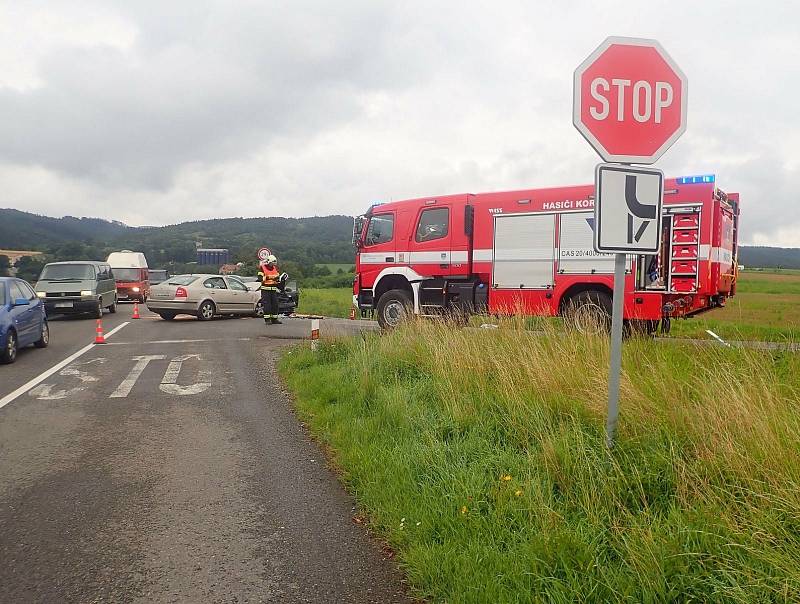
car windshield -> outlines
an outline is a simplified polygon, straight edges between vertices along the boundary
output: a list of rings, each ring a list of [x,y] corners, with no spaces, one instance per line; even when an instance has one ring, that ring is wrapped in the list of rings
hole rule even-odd
[[[56,264],[45,266],[39,280],[50,281],[73,280],[91,280],[95,279],[95,270],[93,266],[89,264]]]
[[[184,286],[189,285],[198,279],[198,277],[193,275],[180,275],[171,278],[167,283],[170,285],[175,285]]]
[[[140,269],[132,268],[116,268],[112,267],[112,269],[114,276],[117,281],[141,281],[141,274]]]

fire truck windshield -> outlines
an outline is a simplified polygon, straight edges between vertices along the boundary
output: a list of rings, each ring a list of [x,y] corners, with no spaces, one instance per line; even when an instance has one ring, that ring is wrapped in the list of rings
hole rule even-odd
[[[366,231],[365,242],[367,246],[390,242],[393,238],[393,232],[394,214],[375,214],[370,217],[369,224]]]

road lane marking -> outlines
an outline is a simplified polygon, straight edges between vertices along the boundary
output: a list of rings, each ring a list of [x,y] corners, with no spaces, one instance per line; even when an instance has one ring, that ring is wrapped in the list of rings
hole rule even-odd
[[[182,367],[183,362],[192,358],[201,359],[200,354],[188,354],[176,357],[171,360],[159,387],[162,392],[174,395],[192,395],[202,393],[210,387],[211,382],[200,382],[193,384],[182,386],[177,384],[177,379]]]
[[[49,383],[42,383],[28,391],[28,395],[36,398],[40,400],[60,400],[87,389],[89,383],[97,382],[98,378],[78,368],[96,363],[103,364],[107,360],[101,357],[86,361],[81,363],[75,362],[62,369],[59,373],[60,376],[76,377],[81,384],[69,389],[52,390],[55,384]]]
[[[108,398],[123,398],[128,396],[137,381],[151,360],[162,360],[166,358],[165,355],[142,355],[132,357],[132,360],[137,361],[126,378],[120,384],[114,392]]]
[[[49,369],[40,374],[4,397],[0,401],[0,408],[2,408],[32,388],[36,386],[55,373],[59,371],[84,354],[95,347],[97,344],[91,343],[66,358]],[[130,323],[126,321],[109,331],[104,337],[109,338],[124,327]]]

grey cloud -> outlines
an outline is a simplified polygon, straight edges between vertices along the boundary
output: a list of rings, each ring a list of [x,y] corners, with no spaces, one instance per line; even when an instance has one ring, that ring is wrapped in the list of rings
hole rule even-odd
[[[188,162],[209,162],[241,156],[279,136],[311,137],[316,132],[354,118],[361,112],[358,95],[375,88],[391,89],[402,84],[420,64],[398,54],[381,31],[382,23],[373,10],[353,11],[352,19],[332,19],[312,10],[293,12],[261,9],[248,12],[221,11],[190,18],[165,17],[162,10],[148,13],[146,6],[135,3],[141,34],[135,48],[128,52],[106,47],[57,49],[41,66],[45,87],[24,92],[0,89],[0,115],[8,117],[0,122],[0,158],[11,162],[39,164],[77,177],[130,187],[169,188],[175,171]]]
[[[505,2],[502,7],[470,1],[443,3],[359,1],[339,3],[238,1],[74,0],[73,5],[37,0],[39,7],[66,10],[91,3],[129,24],[138,32],[130,48],[87,44],[55,47],[39,62],[40,89],[0,89],[0,173],[25,209],[57,214],[64,206],[54,201],[69,191],[72,212],[123,217],[106,199],[125,204],[124,219],[141,225],[218,215],[306,214],[362,211],[370,201],[454,192],[524,188],[590,181],[596,156],[571,126],[571,72],[606,34],[657,37],[689,76],[689,130],[659,164],[670,175],[717,172],[720,186],[743,194],[742,240],[774,236],[782,226],[800,231],[800,215],[793,200],[800,185],[796,150],[800,144],[800,114],[795,107],[800,87],[800,9],[793,3],[769,1],[753,7],[712,0],[703,3],[663,0],[634,4],[620,0],[601,2]],[[47,176],[32,190],[25,181],[42,166]]]

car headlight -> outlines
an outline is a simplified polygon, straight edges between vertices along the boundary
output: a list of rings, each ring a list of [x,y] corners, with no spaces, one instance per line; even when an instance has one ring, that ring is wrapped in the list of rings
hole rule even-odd
[[[83,290],[80,293],[82,298],[83,297],[91,297],[93,294],[94,293],[90,290]]]
[[[36,293],[38,298],[44,299],[47,295],[47,293],[43,291],[37,291]]]
[[[135,292],[139,292],[140,290],[140,288],[136,286],[132,288],[132,291]]]

